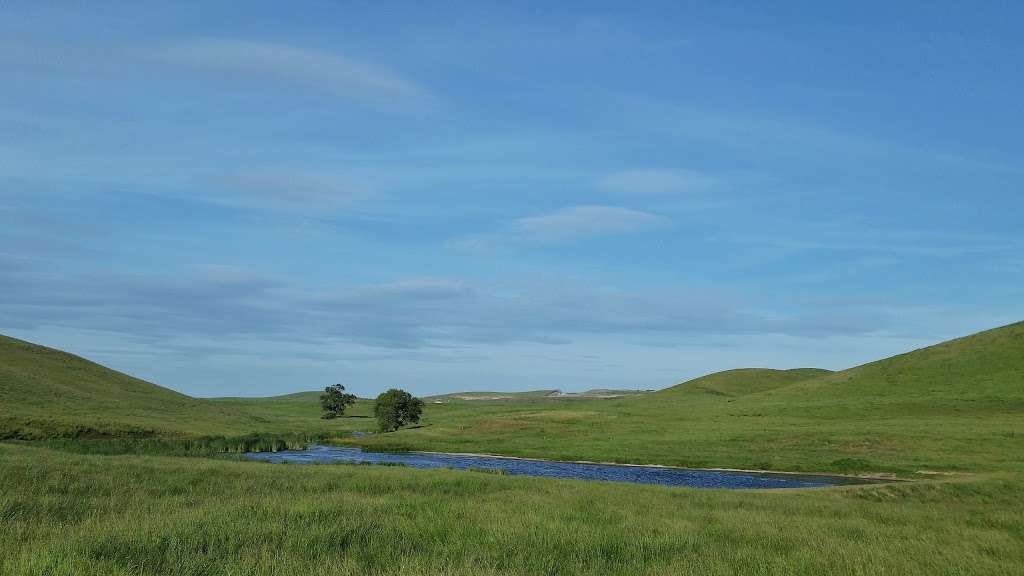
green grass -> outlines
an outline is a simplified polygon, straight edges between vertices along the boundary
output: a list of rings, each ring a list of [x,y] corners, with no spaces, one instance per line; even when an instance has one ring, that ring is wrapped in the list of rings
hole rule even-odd
[[[784,370],[747,368],[723,371],[698,378],[672,387],[662,391],[664,393],[677,393],[687,394],[698,391],[714,395],[733,397],[762,392],[794,383],[830,374],[829,370],[810,368]]]
[[[264,398],[212,398],[205,401],[212,404],[244,415],[256,421],[271,423],[276,431],[293,431],[297,430],[321,432],[325,434],[344,433],[356,430],[363,431],[374,431],[377,425],[373,415],[373,400],[357,399],[356,403],[347,408],[344,416],[333,420],[321,420],[322,411],[319,400],[320,392],[303,392],[280,396]]]
[[[896,474],[917,480],[909,483],[781,492],[705,490],[504,476],[466,472],[349,465],[303,466],[151,455],[182,452],[162,446],[163,439],[197,439],[206,434],[326,431],[329,435],[373,424],[366,401],[353,406],[355,417],[333,422],[319,420],[315,392],[267,399],[199,400],[155,391],[187,420],[146,413],[141,381],[113,382],[115,392],[128,385],[131,411],[93,397],[118,397],[102,381],[126,376],[97,371],[87,381],[92,409],[49,416],[30,392],[56,384],[73,389],[82,365],[54,366],[54,350],[27,357],[0,346],[0,359],[17,358],[16,368],[0,367],[0,419],[15,427],[51,418],[60,426],[139,427],[153,431],[149,446],[62,439],[0,447],[0,574],[866,574],[977,575],[1022,574],[1024,554],[1024,324],[1017,324],[844,371],[748,369],[711,375],[655,393],[616,399],[553,399],[527,395],[513,400],[427,403],[421,428],[345,441],[372,447],[477,452],[552,458],[786,470]]]
[[[1024,457],[1020,444],[1024,431],[1024,327],[1021,323],[841,372],[740,370],[716,374],[648,395],[618,399],[563,402],[539,399],[516,402],[469,402],[429,405],[421,428],[376,437],[345,440],[352,443],[444,451],[479,452],[535,457],[708,467],[727,467],[801,471],[892,472],[908,475],[920,470],[993,471],[1021,467]]]
[[[291,396],[260,401],[214,400],[194,398],[107,368],[71,354],[0,335],[0,438],[40,439],[59,437],[84,438],[109,437],[236,437],[254,434],[300,434],[317,435],[340,434],[353,430],[368,430],[374,427],[368,416],[372,410],[372,403],[360,402],[350,410],[355,415],[364,417],[321,420],[315,393],[305,393],[298,402]]]
[[[0,539],[0,574],[124,574],[198,575],[203,574],[350,574],[354,575],[529,574],[641,575],[646,574],[929,574],[1017,575],[1024,560],[1024,515],[1017,485],[1000,475],[973,482],[937,482],[789,492],[749,492],[685,489],[368,466],[294,466],[148,456],[83,456],[44,449],[0,445]]]

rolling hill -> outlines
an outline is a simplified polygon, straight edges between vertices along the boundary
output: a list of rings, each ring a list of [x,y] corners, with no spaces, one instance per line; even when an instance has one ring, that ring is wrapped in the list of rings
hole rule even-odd
[[[263,423],[272,423],[275,431],[292,432],[304,432],[312,429],[324,432],[342,432],[354,430],[371,430],[374,425],[372,400],[360,398],[345,411],[346,418],[328,421],[321,419],[320,391],[307,391],[269,397],[224,397],[204,399],[208,402],[249,416]]]
[[[1018,323],[838,372],[807,368],[794,370],[742,369],[710,374],[658,392],[611,398],[574,397],[571,402],[552,401],[549,390],[513,394],[499,402],[459,401],[427,404],[421,427],[352,442],[375,446],[641,463],[805,470],[911,471],[921,469],[982,469],[1003,462],[1017,465],[1024,457],[1024,451],[1010,449],[1019,438],[1024,412],[1024,323]],[[372,429],[371,402],[361,401],[351,408],[352,419],[320,420],[316,391],[269,398],[196,399],[126,375],[69,354],[10,338],[0,338],[0,433],[6,437],[117,435],[193,435],[263,433],[333,433]]]
[[[71,354],[0,335],[0,435],[20,437],[114,435],[149,435],[159,432],[175,434],[199,434],[251,428],[255,423],[243,415],[107,368]]]
[[[828,370],[811,368],[783,370],[760,368],[747,368],[722,371],[684,382],[661,391],[662,394],[692,393],[697,391],[714,395],[734,397],[766,391],[832,373]]]
[[[606,399],[645,394],[651,391],[644,390],[594,389],[578,392],[566,392],[556,389],[548,389],[520,392],[499,392],[481,391],[459,392],[424,397],[424,401],[433,402],[464,401],[494,401],[535,400],[542,399],[555,400],[588,399],[599,398]]]
[[[858,400],[868,400],[875,406],[883,406],[901,411],[916,410],[964,412],[979,408],[1017,412],[1024,410],[1024,321],[972,335],[798,383],[779,390],[773,400],[784,402],[800,396],[805,404],[838,404]]]
[[[297,418],[287,405],[283,409],[273,402],[263,405],[251,402],[216,401],[194,398],[110,369],[72,354],[0,335],[0,438],[21,438],[25,439],[57,437],[238,435],[259,432],[318,432],[347,429],[357,425],[350,421],[321,421],[315,400]]]
[[[838,372],[809,369],[782,371],[759,369],[734,370],[702,377],[656,393],[613,400],[579,400],[572,403],[512,402],[472,409],[454,405],[439,406],[429,412],[423,428],[400,431],[387,437],[359,439],[358,444],[463,452],[486,452],[523,456],[623,462],[795,470],[888,471],[907,473],[924,469],[966,470],[995,469],[1024,462],[1024,450],[1018,448],[1024,420],[1024,323],[1018,323]]]
[[[1016,324],[840,372],[746,369],[710,375],[655,393],[621,398],[560,401],[535,396],[496,402],[464,401],[426,405],[423,427],[351,440],[380,446],[623,462],[899,475],[917,481],[820,490],[766,491],[701,490],[372,466],[288,466],[159,455],[84,455],[37,445],[0,443],[0,518],[13,529],[0,532],[0,573],[155,573],[314,573],[325,570],[347,573],[474,574],[580,572],[588,574],[658,574],[678,572],[681,566],[701,574],[1019,574],[1024,557],[1024,451],[1021,447],[1024,386],[1024,324]],[[81,422],[178,430],[258,425],[263,430],[318,423],[315,392],[263,399],[196,400],[52,350],[5,338],[0,343],[0,406],[2,417],[77,425]],[[373,421],[346,417],[346,423]]]

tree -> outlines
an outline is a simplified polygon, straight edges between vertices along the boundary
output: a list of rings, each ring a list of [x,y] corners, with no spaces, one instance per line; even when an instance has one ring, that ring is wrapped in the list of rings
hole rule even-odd
[[[320,396],[320,401],[325,414],[321,415],[323,419],[333,419],[344,414],[346,408],[356,401],[357,396],[345,392],[345,387],[339,383],[325,387],[325,393]]]
[[[408,423],[418,423],[422,413],[423,401],[400,389],[391,389],[377,396],[374,411],[378,424],[378,428],[383,432],[393,431]]]

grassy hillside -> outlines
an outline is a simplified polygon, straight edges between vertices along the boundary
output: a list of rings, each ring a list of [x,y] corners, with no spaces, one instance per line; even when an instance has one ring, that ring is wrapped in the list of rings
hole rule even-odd
[[[983,470],[1020,462],[1022,452],[1007,449],[1019,438],[1019,423],[1024,415],[1024,323],[1020,323],[836,373],[812,369],[784,370],[753,369],[735,370],[705,376],[656,393],[609,399],[573,398],[570,402],[533,391],[498,402],[446,398],[443,404],[428,402],[421,427],[351,442],[378,447],[483,452],[526,456],[694,466],[912,473],[920,469]],[[351,418],[321,421],[316,391],[263,399],[194,399],[125,375],[68,354],[4,337],[0,342],[0,424],[8,435],[36,436],[149,431],[183,435],[266,433],[315,433],[373,429],[372,402],[361,401],[351,408]]]
[[[811,368],[784,370],[757,368],[729,370],[715,373],[679,384],[661,392],[668,393],[690,393],[696,390],[715,395],[734,397],[765,391],[832,373],[828,370]]]
[[[460,392],[424,397],[425,401],[434,403],[468,401],[480,402],[493,401],[515,401],[544,399],[565,400],[586,399],[590,398],[599,399],[606,399],[640,395],[650,391],[642,390],[595,389],[578,392],[566,392],[556,389],[548,389],[520,392],[503,392],[481,391]]]
[[[581,400],[570,403],[531,401],[472,407],[449,405],[428,407],[424,427],[354,442],[369,445],[622,462],[751,468],[913,473],[919,470],[992,470],[1020,464],[1024,455],[1020,445],[1024,415],[1024,322],[840,372],[743,370],[710,375],[651,395],[611,400]]]
[[[155,431],[202,434],[230,429],[235,430],[249,428],[255,423],[240,414],[109,369],[74,355],[0,335],[0,425],[5,433],[31,437],[56,435],[141,434]]]
[[[29,438],[123,436],[181,436],[236,435],[255,433],[316,433],[357,428],[366,423],[347,419],[321,421],[315,399],[311,405],[301,401],[291,404],[278,400],[263,409],[258,406],[244,409],[231,401],[217,402],[194,398],[124,374],[68,353],[0,335],[0,437]]]
[[[797,397],[803,398],[801,409],[842,404],[860,399],[870,399],[874,408],[881,407],[898,414],[988,412],[1006,412],[1019,414],[1024,407],[1024,322],[958,339],[804,382],[779,391],[777,396],[766,400],[785,403]]]
[[[223,397],[207,399],[211,404],[244,414],[258,421],[272,423],[275,429],[281,431],[303,431],[311,429],[320,429],[333,432],[344,432],[354,430],[372,430],[376,425],[373,416],[373,400],[357,399],[356,403],[348,408],[344,418],[331,421],[320,420],[322,412],[319,399],[321,392],[311,391],[264,398]]]
[[[815,471],[896,472],[916,482],[796,491],[725,491],[490,475],[477,472],[362,466],[291,466],[192,458],[68,454],[42,447],[0,444],[0,574],[398,574],[692,574],[1016,575],[1024,561],[1024,450],[1021,443],[1024,418],[1024,324],[1017,324],[841,372],[741,370],[711,375],[656,393],[626,398],[561,400],[534,396],[508,401],[458,401],[426,405],[423,427],[360,440],[369,444],[573,459]],[[17,368],[4,367],[4,415],[39,409],[30,392],[33,381],[43,390],[74,388],[75,375],[87,373],[89,395],[71,389],[83,403],[101,407],[112,421],[163,422],[147,412],[136,416],[103,398],[115,373],[53,351],[7,342],[4,358],[18,358]],[[236,420],[284,429],[320,425],[314,392],[268,399],[174,400],[197,410],[217,409],[203,425],[214,429]],[[150,385],[130,378],[115,385],[129,387],[133,405],[153,406]],[[90,414],[70,410],[71,424]],[[344,426],[373,420],[346,417]],[[368,411],[369,403],[358,403],[356,413]]]
[[[426,401],[449,401],[468,400],[477,401],[500,400],[510,400],[514,399],[519,400],[542,398],[558,392],[557,390],[551,389],[545,390],[538,390],[519,392],[470,391],[428,396],[423,398]]]

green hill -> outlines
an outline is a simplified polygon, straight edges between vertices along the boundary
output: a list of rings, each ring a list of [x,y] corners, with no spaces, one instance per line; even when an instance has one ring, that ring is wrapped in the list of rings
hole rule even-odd
[[[470,409],[457,406],[437,406],[428,411],[423,428],[357,441],[364,444],[448,451],[487,452],[523,456],[643,463],[799,470],[888,471],[908,473],[918,470],[994,470],[1023,463],[1024,450],[1015,449],[1024,419],[1024,323],[1019,323],[835,373],[810,369],[787,371],[752,369],[716,373],[652,394],[604,401],[582,400],[571,403],[513,402]]]
[[[546,391],[511,394],[502,402],[428,402],[421,427],[357,441],[377,446],[642,463],[805,470],[912,471],[922,469],[994,469],[1021,462],[1024,451],[1010,449],[1024,420],[1024,323],[1019,323],[842,371],[746,369],[715,373],[654,393],[601,399],[578,397],[569,402],[551,400]],[[361,401],[351,408],[351,418],[321,421],[315,391],[263,399],[243,398],[195,399],[109,369],[75,356],[10,338],[0,338],[0,433],[8,437],[171,434],[176,435],[226,435],[251,433],[317,433],[372,429],[371,402]]]
[[[803,407],[814,406],[840,405],[862,401],[877,409],[881,408],[905,415],[923,412],[944,413],[961,413],[980,410],[1020,412],[1024,407],[1024,321],[867,364],[797,384],[779,391],[773,400],[785,403],[800,396]]]
[[[450,401],[454,400],[477,401],[500,400],[516,400],[535,399],[544,398],[559,391],[550,388],[549,390],[538,390],[519,392],[470,391],[435,395],[424,397],[424,401]]]
[[[76,441],[16,445],[0,442],[0,526],[0,574],[253,573],[339,573],[482,574],[515,573],[664,574],[686,567],[699,574],[1019,574],[1024,558],[1024,453],[1021,443],[1024,414],[1024,324],[1016,324],[839,372],[739,370],[709,375],[657,393],[607,399],[553,400],[535,395],[497,402],[463,401],[426,405],[422,427],[348,440],[382,447],[492,453],[562,459],[899,475],[916,481],[827,489],[765,491],[704,490],[380,466],[282,466],[211,459],[145,455],[74,454],[45,447],[89,443]],[[300,426],[372,426],[372,418],[318,419],[315,392],[264,399],[195,400],[60,352],[4,338],[0,342],[0,418],[15,426],[97,426],[107,430],[136,426],[155,430],[294,429]],[[371,403],[358,402],[353,411],[367,410]]]
[[[672,394],[698,392],[716,395],[733,397],[762,392],[832,373],[828,370],[811,368],[783,370],[760,368],[747,368],[722,371],[691,380],[666,389],[659,392]]]
[[[203,434],[250,427],[252,423],[242,415],[107,368],[74,355],[0,335],[0,433],[9,436],[25,437],[111,435],[147,435],[155,432]]]
[[[597,398],[606,399],[645,394],[649,391],[643,390],[594,389],[577,392],[566,392],[556,389],[547,389],[519,392],[504,392],[478,391],[460,392],[429,396],[423,399],[429,402],[469,401],[477,402],[484,401],[512,401],[535,400],[568,400]]]
[[[371,430],[375,424],[372,418],[373,401],[360,398],[346,410],[345,418],[327,421],[321,419],[320,391],[308,391],[270,397],[223,397],[205,399],[210,403],[247,415],[267,425],[273,424],[274,430],[292,432],[314,429],[327,432],[332,431]],[[362,421],[353,421],[353,419],[362,419]]]
[[[363,425],[346,419],[328,422],[319,419],[319,407],[315,400],[299,394],[292,400],[273,399],[264,403],[249,401],[216,401],[194,398],[110,369],[72,354],[0,335],[0,438],[43,438],[58,437],[238,435],[258,432],[281,433],[315,433],[353,428]]]

